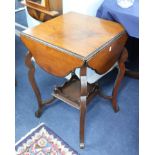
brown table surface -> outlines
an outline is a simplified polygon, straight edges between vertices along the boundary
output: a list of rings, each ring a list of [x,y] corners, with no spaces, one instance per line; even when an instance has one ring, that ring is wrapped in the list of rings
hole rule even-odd
[[[115,22],[109,21],[86,15],[82,15],[78,13],[70,12],[66,14],[65,14],[54,19],[50,20],[35,27],[24,31],[23,33],[37,39],[39,41],[45,42],[50,45],[59,48],[63,49],[70,53],[75,55],[81,57],[81,58],[86,57],[91,54],[109,41],[120,34],[124,29],[121,25]]]

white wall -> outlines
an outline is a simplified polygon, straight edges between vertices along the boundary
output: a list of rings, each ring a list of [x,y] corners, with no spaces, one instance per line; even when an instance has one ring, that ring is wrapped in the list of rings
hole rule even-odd
[[[63,12],[65,13],[71,11],[73,11],[89,15],[95,16],[96,14],[96,12],[99,7],[104,0],[63,0]]]

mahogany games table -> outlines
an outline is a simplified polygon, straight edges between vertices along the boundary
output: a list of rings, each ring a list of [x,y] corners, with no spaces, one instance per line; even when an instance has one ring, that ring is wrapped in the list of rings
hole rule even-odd
[[[100,95],[100,96],[111,100],[114,111],[117,112],[118,108],[116,100],[119,85],[124,76],[125,68],[124,62],[125,62],[128,56],[127,50],[124,48],[127,38],[127,34],[122,26],[118,23],[97,18],[72,12],[68,12],[70,13],[65,14],[43,23],[35,27],[27,29],[21,33],[21,38],[23,42],[29,50],[26,57],[25,62],[29,69],[29,80],[31,84],[37,99],[38,103],[38,110],[35,116],[40,117],[45,106],[51,103],[56,99],[62,100],[64,102],[80,110],[80,148],[84,148],[84,135],[85,117],[86,109],[87,105],[95,95]],[[61,86],[54,89],[52,96],[52,98],[47,101],[42,101],[41,94],[34,77],[35,69],[32,62],[32,57],[34,58],[36,63],[43,69],[50,74],[60,77],[64,77],[71,73],[71,78]],[[104,74],[116,64],[116,62],[119,70],[115,83],[112,94],[112,96],[107,96],[101,92],[99,83],[97,82],[90,84],[87,81],[87,66],[94,70],[99,74]],[[76,68],[80,68],[80,78],[77,77],[74,72]]]

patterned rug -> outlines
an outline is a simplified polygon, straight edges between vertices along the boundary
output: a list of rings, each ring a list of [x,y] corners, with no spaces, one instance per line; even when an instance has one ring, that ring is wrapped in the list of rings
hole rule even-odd
[[[59,137],[49,128],[42,123],[38,126],[30,131],[29,133],[16,143],[15,149],[16,151],[16,155],[77,155],[79,154],[75,151],[65,142]]]

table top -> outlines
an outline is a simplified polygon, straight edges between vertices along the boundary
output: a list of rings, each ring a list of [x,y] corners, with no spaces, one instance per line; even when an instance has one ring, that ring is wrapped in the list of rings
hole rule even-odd
[[[70,54],[81,58],[82,59],[88,57],[97,51],[101,50],[102,47],[107,43],[117,37],[121,34],[124,33],[124,28],[119,24],[115,22],[105,20],[94,17],[89,16],[80,14],[78,13],[70,12],[66,14],[65,14],[43,23],[35,27],[31,28],[28,29],[22,32],[22,35],[26,35],[26,36],[36,40],[45,44],[52,47],[53,48],[61,50]]]

